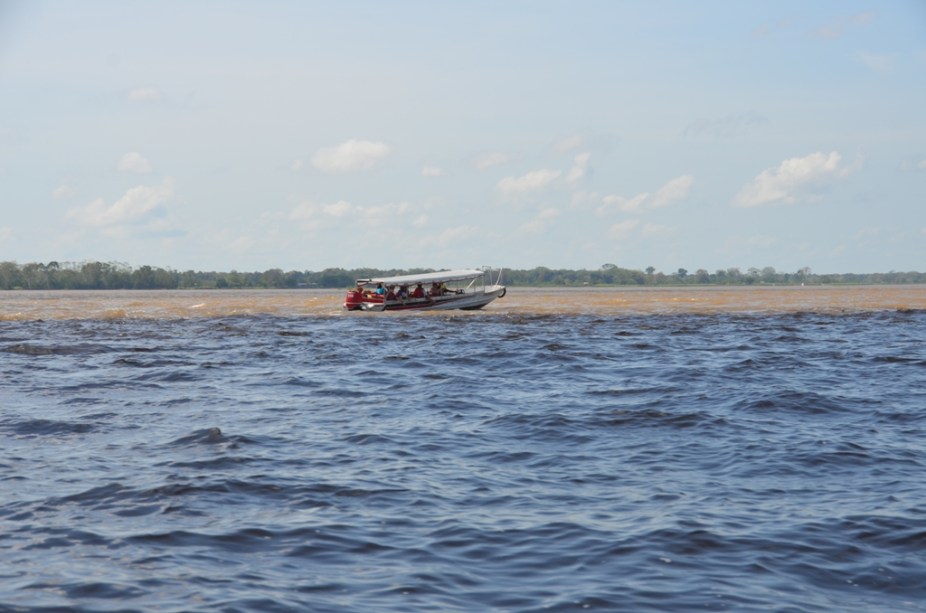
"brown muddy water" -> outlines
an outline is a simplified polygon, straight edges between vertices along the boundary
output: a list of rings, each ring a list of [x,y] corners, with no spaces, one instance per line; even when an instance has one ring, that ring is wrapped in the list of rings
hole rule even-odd
[[[484,308],[484,313],[616,315],[624,314],[723,313],[781,313],[804,312],[832,313],[866,311],[926,309],[926,286],[756,287],[658,288],[510,288],[506,296]],[[335,314],[341,311],[345,293],[341,290],[173,290],[116,291],[9,291],[0,293],[0,320],[72,319],[169,318],[221,317],[242,315],[314,316]]]

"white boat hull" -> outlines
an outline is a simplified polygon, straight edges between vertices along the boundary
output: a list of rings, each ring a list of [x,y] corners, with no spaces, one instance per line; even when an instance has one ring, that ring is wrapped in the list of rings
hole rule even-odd
[[[368,311],[428,310],[450,310],[454,309],[473,310],[482,308],[496,299],[504,296],[506,292],[505,286],[496,285],[487,287],[481,292],[458,294],[422,299],[410,299],[405,301],[363,302],[360,305],[361,310]]]

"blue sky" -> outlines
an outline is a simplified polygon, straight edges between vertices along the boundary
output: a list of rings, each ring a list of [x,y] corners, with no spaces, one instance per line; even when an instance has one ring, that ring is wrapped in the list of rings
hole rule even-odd
[[[807,267],[818,273],[926,270],[926,7],[922,0],[708,1],[264,2],[143,0],[82,2],[0,0],[0,260],[31,262],[97,260],[195,270],[452,267],[597,268],[604,264],[669,272],[771,266],[784,273]]]

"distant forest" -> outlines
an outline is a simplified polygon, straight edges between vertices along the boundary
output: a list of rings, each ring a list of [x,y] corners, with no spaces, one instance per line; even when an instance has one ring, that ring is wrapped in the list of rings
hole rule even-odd
[[[319,271],[285,271],[276,268],[260,272],[224,272],[180,271],[149,266],[133,267],[120,263],[82,262],[17,263],[6,261],[0,263],[0,289],[62,290],[77,289],[231,289],[344,288],[352,286],[356,279],[390,275],[429,272],[433,269],[390,270],[329,268]],[[926,272],[894,272],[863,274],[815,274],[807,267],[794,272],[780,272],[771,267],[746,269],[730,268],[710,272],[702,269],[691,272],[683,268],[671,273],[658,272],[652,266],[642,271],[606,264],[595,270],[572,270],[541,267],[526,270],[504,269],[502,282],[510,286],[558,286],[562,287],[609,286],[748,285],[859,284],[926,284]]]

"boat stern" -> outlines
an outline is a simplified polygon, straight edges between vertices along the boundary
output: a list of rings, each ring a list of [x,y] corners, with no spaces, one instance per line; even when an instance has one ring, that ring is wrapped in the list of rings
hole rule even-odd
[[[347,291],[344,306],[345,309],[350,310],[361,310],[364,299],[363,292],[355,289],[351,289]]]

